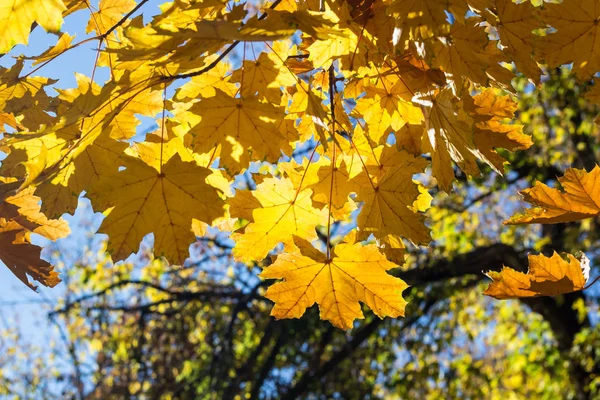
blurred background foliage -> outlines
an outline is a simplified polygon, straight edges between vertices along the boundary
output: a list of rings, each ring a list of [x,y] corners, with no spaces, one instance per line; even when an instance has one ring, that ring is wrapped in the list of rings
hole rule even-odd
[[[463,175],[450,195],[431,190],[435,200],[428,216],[435,238],[430,249],[410,249],[406,263],[395,273],[409,283],[407,318],[381,320],[370,313],[350,331],[343,332],[320,320],[314,307],[300,320],[276,321],[269,316],[271,305],[262,295],[269,283],[255,277],[260,268],[233,263],[229,238],[218,233],[199,238],[191,250],[192,257],[184,266],[172,267],[153,257],[150,244],[127,262],[114,265],[106,255],[104,238],[95,234],[99,218],[84,199],[80,203],[74,236],[49,245],[45,254],[65,279],[58,296],[0,302],[0,397],[20,399],[257,399],[407,399],[459,398],[464,399],[571,399],[600,398],[600,328],[598,324],[598,291],[593,287],[583,292],[549,298],[498,301],[481,295],[488,282],[481,271],[500,270],[502,263],[525,271],[528,252],[583,251],[592,259],[592,277],[596,276],[600,245],[598,220],[543,226],[502,226],[502,221],[523,206],[517,191],[539,180],[553,187],[568,166],[590,169],[597,163],[599,126],[594,122],[600,110],[586,99],[587,85],[578,84],[567,67],[548,71],[543,82],[537,88],[521,77],[514,80],[520,107],[517,120],[534,139],[535,145],[526,152],[504,154],[511,163],[504,178],[483,167],[482,177],[467,180]],[[31,340],[26,329],[48,330],[44,340]],[[26,312],[33,323],[18,324]]]

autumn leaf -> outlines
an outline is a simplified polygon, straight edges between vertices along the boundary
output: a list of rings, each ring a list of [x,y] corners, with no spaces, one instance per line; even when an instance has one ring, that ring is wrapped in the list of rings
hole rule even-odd
[[[233,259],[251,265],[266,265],[265,258],[283,249],[275,265],[283,265],[286,258],[310,259],[322,292],[305,292],[322,307],[322,316],[347,329],[360,316],[360,300],[382,315],[403,315],[400,284],[385,273],[394,262],[402,263],[412,244],[420,247],[432,241],[426,213],[438,188],[450,194],[456,176],[465,182],[491,169],[502,175],[506,161],[502,153],[527,149],[533,144],[524,127],[516,123],[519,100],[507,94],[523,90],[515,68],[537,83],[542,72],[568,63],[581,80],[592,77],[600,67],[595,55],[596,9],[586,0],[538,5],[507,0],[354,0],[339,2],[274,1],[261,4],[182,0],[161,4],[153,16],[146,1],[104,0],[92,3],[76,0],[6,0],[0,6],[0,54],[6,53],[10,67],[0,67],[0,199],[0,219],[7,228],[6,248],[31,250],[32,258],[17,268],[21,277],[38,268],[50,285],[51,267],[42,262],[28,235],[41,234],[53,240],[69,232],[60,215],[74,212],[83,192],[105,216],[100,232],[108,235],[108,252],[119,261],[136,251],[145,235],[153,234],[156,255],[183,264],[196,237],[216,231],[231,233]],[[598,215],[594,186],[595,172],[569,172],[562,180],[565,193],[540,185],[525,192],[525,199],[538,207],[511,222],[560,222]],[[75,87],[48,77],[48,65],[69,69],[69,54],[82,47],[95,49],[88,63],[75,73]],[[23,57],[20,48],[36,25],[51,33],[50,47],[37,52],[30,46]],[[84,32],[60,32],[61,22],[76,10],[83,16]],[[343,284],[346,299],[332,308],[328,288]],[[329,244],[324,257],[303,240],[318,246],[316,240]],[[361,286],[354,286],[344,276],[360,277]],[[391,300],[381,283],[394,286]],[[349,263],[351,257],[360,261],[360,271]],[[372,296],[382,296],[391,306],[383,305]],[[599,97],[591,89],[586,98]],[[339,236],[349,230],[344,243]],[[276,310],[288,300],[277,301]]]
[[[501,272],[490,271],[485,274],[493,280],[483,294],[499,299],[503,299],[544,296],[552,296],[582,290],[589,277],[590,261],[583,253],[579,259],[570,254],[567,255],[567,262],[555,252],[550,258],[543,255],[528,255],[529,269],[527,275],[505,266]]]
[[[0,30],[2,34],[0,38],[0,54],[5,53],[17,44],[27,43],[32,24],[36,22],[47,31],[55,32],[59,30],[63,22],[62,13],[67,9],[61,0],[4,0],[0,6]]]
[[[573,73],[582,81],[589,79],[600,69],[600,57],[598,53],[598,43],[600,43],[600,27],[597,22],[600,17],[600,11],[593,0],[575,0],[568,2],[545,4],[541,14],[542,21],[556,30],[541,38],[536,50],[537,57],[546,62],[551,69],[564,64],[573,64]]]
[[[444,89],[435,96],[428,96],[423,99],[425,122],[425,133],[422,144],[424,152],[431,152],[432,162],[432,172],[442,190],[449,191],[454,177],[454,171],[452,167],[452,161],[456,162],[463,171],[470,175],[478,175],[480,171],[477,165],[477,158],[483,159],[484,157],[476,148],[474,141],[473,132],[469,122],[460,115],[456,99],[449,89]]]
[[[315,229],[318,225],[327,225],[327,211],[313,208],[311,197],[313,193],[311,189],[297,189],[289,178],[284,179],[266,178],[252,193],[254,198],[260,203],[260,207],[252,210],[252,222],[246,226],[243,233],[234,233],[232,237],[236,243],[233,253],[237,261],[249,262],[265,258],[272,249],[280,242],[288,242],[292,239],[292,235],[297,235],[308,240],[317,240],[317,235]],[[232,209],[232,216],[246,217],[248,211],[236,214]],[[257,205],[254,200],[253,204]]]
[[[427,244],[430,240],[429,230],[423,223],[424,217],[411,207],[419,195],[418,185],[413,182],[413,175],[421,172],[425,166],[424,160],[410,155],[404,151],[397,152],[388,147],[383,151],[382,155],[373,166],[369,167],[351,181],[360,187],[357,191],[357,199],[364,202],[357,221],[357,229],[365,239],[369,234],[374,234],[376,238],[382,238],[390,234],[399,237],[403,237],[410,240],[416,244]]]
[[[475,18],[468,18],[464,25],[460,24],[454,24],[445,39],[436,42],[434,55],[433,65],[444,70],[457,88],[463,87],[465,79],[487,86],[492,83],[506,88],[510,87],[513,74],[507,69],[501,66],[500,63],[507,61],[507,57],[498,47],[498,42],[489,39],[484,27],[477,25]]]
[[[95,32],[98,34],[103,34],[106,32],[122,18],[124,14],[130,11],[135,7],[136,3],[134,0],[101,0],[99,3],[98,11],[91,14],[90,19],[86,28],[86,33]]]
[[[319,306],[321,319],[330,321],[333,325],[342,329],[352,329],[354,319],[364,318],[359,302],[365,303],[380,319],[386,316],[394,317],[403,316],[406,303],[401,294],[408,286],[405,282],[388,274],[387,271],[395,267],[393,263],[388,261],[379,251],[376,245],[349,244],[343,243],[337,245],[332,251],[331,259],[311,246],[307,241],[295,239],[294,250],[278,256],[275,262],[264,270],[260,275],[263,279],[283,279],[283,281],[273,284],[264,295],[275,303],[270,315],[278,319],[289,318],[300,318],[308,308],[317,303]]]
[[[541,71],[539,66],[533,58],[536,38],[532,31],[544,27],[537,13],[540,10],[534,6],[528,1],[517,3],[511,0],[495,0],[495,14],[488,12],[483,14],[487,21],[496,29],[502,45],[506,46],[505,52],[512,57],[518,69],[536,82],[539,82]]]
[[[591,172],[581,169],[568,168],[563,177],[558,178],[558,181],[564,189],[564,192],[555,188],[552,188],[541,182],[537,182],[534,187],[522,191],[523,200],[536,206],[525,210],[522,214],[515,215],[504,223],[509,224],[523,224],[540,223],[549,224],[575,221],[596,216],[600,211],[600,189],[596,183],[600,178],[600,167],[596,166]]]
[[[89,195],[93,205],[98,209],[105,210],[106,216],[99,231],[109,235],[109,245],[115,260],[122,260],[137,250],[142,239],[147,233],[155,233],[154,243],[156,254],[165,256],[172,263],[183,263],[189,255],[188,249],[195,237],[191,231],[193,218],[210,224],[217,218],[223,215],[223,202],[217,189],[207,184],[206,180],[211,173],[209,169],[200,167],[191,162],[183,162],[178,155],[174,155],[159,171],[136,158],[124,158],[123,162],[125,169],[111,176],[105,177]]]
[[[259,102],[254,98],[234,98],[217,89],[216,95],[205,99],[193,105],[187,112],[196,114],[201,118],[199,123],[193,125],[189,131],[193,138],[193,146],[195,151],[202,153],[210,152],[218,145],[223,146],[224,156],[222,160],[223,165],[232,167],[236,171],[247,163],[248,155],[234,151],[235,147],[244,148],[251,148],[254,154],[253,159],[261,159],[265,158],[269,161],[276,161],[281,155],[282,147],[285,147],[285,138],[279,133],[275,122],[283,117],[283,109],[268,103]],[[181,118],[185,118],[185,114],[181,114]]]
[[[53,287],[60,282],[58,275],[49,263],[41,259],[40,255],[42,248],[31,243],[31,234],[35,233],[43,236],[51,240],[55,240],[67,236],[70,232],[68,224],[62,219],[48,219],[40,210],[40,198],[33,195],[34,187],[29,187],[14,194],[6,196],[0,203],[0,259],[21,281],[34,290],[37,288],[30,282],[28,276],[32,278],[45,286]],[[1,179],[0,188],[13,188],[11,180]]]
[[[35,291],[36,286],[29,282],[28,275],[45,286],[52,287],[56,286],[60,281],[58,273],[53,270],[53,266],[40,258],[41,247],[34,245],[29,242],[28,233],[16,222],[12,221],[7,223],[0,223],[0,259],[12,273],[16,275],[20,280]]]

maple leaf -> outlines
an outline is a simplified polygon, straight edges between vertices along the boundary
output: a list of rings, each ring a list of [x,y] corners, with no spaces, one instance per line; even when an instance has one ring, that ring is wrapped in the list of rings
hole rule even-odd
[[[125,14],[135,7],[136,3],[134,0],[100,0],[97,12],[91,13],[89,21],[86,28],[86,34],[94,31],[98,34],[103,34],[115,25],[123,16]]]
[[[594,0],[575,0],[567,2],[544,4],[541,14],[542,21],[556,30],[556,31],[540,38],[536,51],[538,58],[546,62],[549,68],[554,68],[566,64],[573,64],[572,71],[582,82],[590,78],[600,69],[600,53],[598,49],[600,41],[600,27],[597,22],[600,17],[600,10]]]
[[[498,48],[498,42],[489,40],[484,28],[475,24],[475,18],[469,18],[466,25],[458,24],[453,25],[447,36],[441,38],[434,46],[434,59],[433,65],[439,67],[447,72],[447,77],[452,80],[456,88],[462,88],[465,78],[482,85],[488,85],[492,82],[506,88],[510,87],[513,74],[507,69],[503,67],[498,63],[507,61],[506,55]]]
[[[96,141],[93,146],[86,147],[82,154],[51,178],[44,181],[36,188],[36,194],[44,199],[42,203],[42,209],[44,213],[52,217],[56,217],[66,213],[73,213],[77,207],[79,195],[84,191],[94,191],[95,187],[102,178],[112,176],[118,172],[120,158],[127,147],[126,143],[115,141],[107,136]]]
[[[54,287],[60,280],[50,264],[40,258],[41,247],[31,244],[30,237],[32,233],[39,234],[51,240],[55,240],[66,236],[71,232],[65,220],[50,220],[40,210],[39,198],[33,195],[34,188],[30,187],[11,195],[6,195],[0,202],[0,259],[8,268],[14,274],[24,283],[35,291],[36,287],[29,281],[28,275],[45,286]],[[11,179],[1,178],[0,192],[12,191]]]
[[[474,141],[477,148],[489,163],[498,173],[502,174],[505,160],[497,154],[495,148],[503,148],[512,151],[529,149],[533,144],[531,137],[523,133],[523,126],[518,124],[506,123],[506,121],[512,119],[518,106],[509,96],[498,96],[493,89],[486,89],[471,99],[470,96],[463,96],[465,108],[474,120]]]
[[[0,6],[0,30],[2,34],[0,37],[0,54],[8,52],[14,45],[18,44],[27,43],[32,24],[36,22],[47,31],[56,32],[60,29],[63,20],[62,13],[67,9],[61,0],[3,0]]]
[[[327,210],[320,210],[313,207],[311,197],[314,192],[310,189],[297,190],[289,178],[284,179],[266,178],[252,194],[260,204],[260,208],[252,209],[252,222],[245,227],[244,233],[234,233],[232,237],[236,243],[233,253],[237,261],[249,262],[265,258],[272,249],[280,242],[288,242],[292,239],[292,235],[296,235],[308,240],[317,240],[315,228],[320,225],[327,225]],[[237,214],[232,209],[232,217],[247,216],[248,210]]]
[[[537,13],[539,9],[535,7],[528,1],[517,3],[511,0],[495,0],[495,15],[490,12],[482,14],[486,19],[497,31],[500,41],[506,48],[505,52],[511,56],[517,68],[530,78],[537,82],[540,80],[541,71],[537,63],[533,60],[535,41],[536,37],[532,33],[533,30],[544,27]]]
[[[279,103],[282,95],[281,87],[291,86],[297,83],[297,79],[283,64],[280,58],[273,53],[261,53],[257,59],[252,61],[244,61],[242,67],[234,72],[231,77],[231,82],[240,82],[240,93],[242,97],[249,98],[256,95],[261,99],[264,98],[267,102],[277,104]]]
[[[456,162],[463,171],[470,175],[478,175],[480,171],[476,163],[477,158],[484,159],[484,157],[476,148],[473,137],[473,131],[469,123],[459,113],[457,102],[450,89],[444,89],[435,95],[420,101],[424,104],[425,126],[425,133],[422,144],[423,151],[432,153],[432,172],[442,190],[449,191],[454,177],[454,171],[452,167],[452,161]]]
[[[242,34],[261,35],[272,35],[274,31],[280,33],[286,36],[292,36],[298,29],[309,35],[321,40],[326,40],[332,37],[345,35],[344,30],[334,29],[335,23],[326,18],[327,14],[303,9],[291,11],[283,10],[272,10],[266,10],[267,19],[259,20],[258,18],[248,21],[240,31]]]
[[[600,213],[600,190],[597,183],[600,179],[600,167],[596,166],[591,172],[581,169],[568,168],[563,177],[557,179],[564,189],[564,193],[556,188],[551,188],[541,182],[537,182],[533,188],[526,189],[521,192],[525,201],[537,206],[524,211],[524,213],[515,215],[504,223],[509,224],[523,224],[540,223],[549,224],[575,221],[596,216]]]
[[[555,252],[550,258],[543,255],[528,255],[529,269],[527,275],[510,268],[504,266],[501,272],[490,271],[485,274],[493,280],[483,294],[500,299],[546,296],[551,296],[578,291],[583,289],[589,277],[589,260],[584,254],[578,259],[567,253],[567,262]]]
[[[319,68],[328,69],[335,60],[340,60],[340,67],[342,71],[352,71],[355,67],[366,65],[364,43],[359,40],[359,34],[350,29],[352,25],[352,18],[349,11],[348,3],[342,2],[339,9],[329,11],[326,15],[331,17],[333,21],[338,22],[338,28],[344,30],[344,36],[337,36],[324,40],[315,40],[307,49],[309,55],[309,59],[315,68]]]
[[[56,44],[41,54],[37,56],[23,57],[23,59],[31,60],[35,60],[31,66],[34,66],[53,59],[57,57],[70,48],[75,37],[70,35],[67,33],[62,33],[59,38]]]
[[[2,218],[17,222],[24,228],[32,232],[43,236],[51,240],[56,240],[67,236],[70,232],[67,222],[61,218],[59,219],[50,219],[40,210],[40,197],[33,195],[35,187],[28,187],[9,197],[4,200],[5,205],[9,205],[17,208],[14,212],[0,212],[0,218]]]
[[[46,123],[52,119],[48,116],[40,118],[40,114],[45,114],[41,110],[49,110],[51,99],[44,90],[47,86],[56,82],[51,79],[43,77],[20,77],[24,64],[23,59],[19,59],[10,69],[0,68],[0,112],[10,113],[16,116],[23,116],[23,120],[20,124],[25,128],[33,130],[37,130],[42,123]]]
[[[53,266],[40,258],[41,247],[29,243],[28,232],[20,225],[14,221],[2,223],[0,219],[0,260],[7,266],[9,270],[31,289],[36,290],[36,286],[29,282],[28,275],[45,286],[52,287],[56,286],[60,281],[58,273],[53,270]]]
[[[279,132],[275,122],[283,118],[284,110],[272,104],[260,102],[254,98],[234,98],[217,89],[215,97],[204,98],[199,102],[192,105],[188,112],[200,116],[201,120],[190,128],[189,133],[194,137],[193,142],[194,150],[203,153],[212,151],[217,145],[223,146],[222,157],[222,164],[238,171],[243,160],[243,154],[236,154],[232,151],[237,143],[243,148],[250,147],[253,151],[252,159],[277,161],[281,155],[282,149],[287,149],[286,140]],[[184,119],[186,114],[181,114]]]
[[[264,269],[260,275],[264,279],[284,279],[269,287],[264,296],[275,302],[271,315],[278,319],[289,318],[300,318],[308,308],[317,303],[319,306],[321,319],[330,321],[333,325],[342,329],[352,329],[354,319],[364,318],[359,302],[365,303],[380,319],[386,316],[395,317],[404,316],[406,303],[401,294],[408,286],[405,282],[388,274],[387,271],[397,266],[381,255],[376,245],[369,245],[340,243],[333,249],[331,258],[313,248],[309,242],[295,238],[293,250],[278,256],[274,263]]]
[[[413,95],[411,90],[406,84],[405,80],[395,76],[386,76],[379,79],[377,85],[366,86],[366,96],[359,98],[356,102],[356,106],[353,111],[354,116],[363,118],[368,128],[370,138],[376,143],[380,143],[385,142],[389,133],[400,130],[406,124],[420,124],[423,120],[423,114],[419,108],[410,101]]]
[[[449,25],[445,11],[446,7],[450,2],[441,2],[434,0],[394,0],[388,8],[387,12],[398,17],[398,23],[404,36],[401,41],[403,43],[408,40],[432,38],[435,34]]]
[[[198,98],[204,98],[216,96],[216,89],[220,90],[233,97],[237,96],[238,89],[234,83],[230,81],[231,75],[229,74],[230,66],[226,63],[218,63],[215,67],[206,73],[194,77],[179,88],[178,88],[174,97],[178,101],[189,101]]]
[[[378,150],[381,155],[377,160],[370,162],[366,169],[350,181],[360,187],[357,191],[357,200],[364,202],[357,221],[357,230],[362,233],[361,239],[372,233],[378,238],[383,238],[389,235],[406,238],[417,244],[426,244],[430,241],[429,230],[423,223],[424,217],[413,209],[413,204],[419,197],[418,185],[413,182],[413,175],[422,172],[427,164],[424,159],[415,157],[404,151],[397,151],[393,146]]]
[[[224,202],[219,196],[219,191],[205,182],[210,173],[209,169],[200,167],[191,162],[185,162],[176,154],[158,170],[135,158],[127,157],[123,159],[124,170],[101,180],[94,191],[89,193],[89,197],[95,207],[105,211],[106,216],[99,231],[108,234],[110,247],[115,260],[122,260],[137,250],[140,242],[147,233],[155,233],[154,246],[158,255],[164,255],[171,263],[182,263],[189,255],[188,248],[195,238],[191,230],[193,218],[210,224],[217,218],[223,215]]]

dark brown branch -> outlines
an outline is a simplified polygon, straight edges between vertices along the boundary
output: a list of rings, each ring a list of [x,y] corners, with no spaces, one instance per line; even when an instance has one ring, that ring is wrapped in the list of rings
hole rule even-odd
[[[226,56],[238,46],[241,41],[239,40],[235,40],[212,62],[207,66],[197,71],[181,74],[169,76],[165,76],[161,77],[160,81],[172,81],[178,79],[185,79],[201,75],[207,72],[216,67],[219,62],[223,60]],[[270,5],[269,10],[273,9],[283,0],[277,0]],[[263,20],[268,16],[268,12],[266,12],[259,16],[258,20]]]
[[[494,244],[492,245],[478,248],[471,252],[455,256],[453,259],[442,259],[437,261],[430,265],[424,267],[411,269],[406,271],[399,271],[394,274],[401,278],[412,286],[418,286],[467,275],[476,275],[483,277],[482,270],[500,270],[503,265],[510,266],[521,271],[525,271],[527,265],[526,258],[512,247],[504,244]]]
[[[130,12],[125,15],[116,23],[108,30],[104,33],[98,36],[97,38],[102,41],[103,40],[115,30],[126,22],[128,18],[141,8],[144,4],[148,2],[148,0],[141,0]]]
[[[377,318],[373,318],[370,322],[362,327],[352,338],[347,344],[340,349],[326,362],[320,368],[312,370],[310,368],[300,379],[282,398],[290,400],[300,398],[306,391],[311,383],[317,383],[326,375],[335,370],[337,366],[351,356],[356,349],[380,327],[384,320]],[[436,303],[437,299],[428,302],[423,308],[421,313],[406,320],[401,329],[403,330],[410,327]]]

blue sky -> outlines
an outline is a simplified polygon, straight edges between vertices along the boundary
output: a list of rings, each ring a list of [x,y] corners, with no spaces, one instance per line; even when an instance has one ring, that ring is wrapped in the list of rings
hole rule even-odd
[[[44,317],[45,309],[40,303],[54,303],[64,292],[62,284],[52,289],[40,286],[37,294],[27,287],[6,268],[0,266],[0,315],[9,324],[18,324],[23,333],[34,342],[39,340],[49,332],[50,328]],[[76,87],[75,72],[90,76],[94,66],[97,42],[93,41],[67,52],[37,71],[35,75],[43,76],[59,80],[53,87],[66,89]],[[94,214],[87,200],[83,199],[74,217],[65,214],[64,218],[68,221],[72,231],[70,236],[57,242],[53,247],[69,253],[69,258],[74,259],[86,251],[82,240],[89,232],[97,229],[102,219],[101,214]],[[56,43],[58,36],[46,33],[41,27],[37,27],[30,36],[28,46],[18,45],[8,54],[0,59],[0,66],[9,67],[14,64],[14,58],[20,55],[31,56],[38,55]],[[74,42],[80,41],[94,35],[84,33],[89,17],[89,11],[81,10],[67,17],[61,30],[75,36]],[[141,10],[149,17],[159,12],[158,7],[164,1],[150,0]],[[97,68],[94,80],[101,85],[109,78],[108,68]],[[52,243],[40,237],[33,239],[35,243],[49,247]],[[154,122],[147,118],[140,127],[140,131],[147,130]],[[46,259],[51,261],[51,249],[47,247],[41,254]],[[23,70],[24,75],[32,70],[31,62],[27,62]],[[50,87],[47,92],[52,96],[58,94]],[[92,0],[92,6],[97,6],[98,0]],[[39,318],[44,318],[42,325]]]

